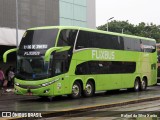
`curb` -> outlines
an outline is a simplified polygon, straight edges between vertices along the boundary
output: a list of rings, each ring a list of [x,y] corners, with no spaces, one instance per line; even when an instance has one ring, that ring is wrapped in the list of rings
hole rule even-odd
[[[101,109],[114,107],[121,106],[125,105],[138,103],[152,101],[156,100],[160,100],[160,96],[158,97],[153,97],[149,98],[137,99],[128,101],[120,102],[109,104],[104,104],[92,106],[82,107],[73,109],[69,109],[63,110],[58,112],[58,111],[53,113],[53,112],[51,113],[47,112],[49,113],[45,113],[43,114],[42,112],[43,117],[58,117],[62,116],[60,117],[67,115],[75,114],[76,113],[83,112],[91,110]]]

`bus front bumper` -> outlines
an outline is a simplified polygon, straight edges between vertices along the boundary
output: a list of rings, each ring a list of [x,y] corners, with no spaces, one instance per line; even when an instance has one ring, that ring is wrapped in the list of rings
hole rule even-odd
[[[34,87],[33,86],[25,85],[25,87],[23,86],[24,87],[20,86],[14,85],[14,93],[16,94],[23,95],[27,95],[42,96],[53,96],[54,95],[53,88],[52,90],[53,86],[52,88],[51,85],[43,87],[32,88]]]

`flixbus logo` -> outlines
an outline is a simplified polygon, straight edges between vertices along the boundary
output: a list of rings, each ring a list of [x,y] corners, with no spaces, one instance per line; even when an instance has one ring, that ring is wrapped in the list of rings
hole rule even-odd
[[[115,58],[115,52],[113,51],[99,50],[92,50],[92,59],[104,60],[108,60],[109,59],[110,60],[114,60]]]

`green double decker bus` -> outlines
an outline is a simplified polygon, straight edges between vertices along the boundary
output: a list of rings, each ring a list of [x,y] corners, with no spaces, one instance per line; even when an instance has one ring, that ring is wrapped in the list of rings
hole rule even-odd
[[[126,88],[131,88],[136,91],[146,90],[147,86],[155,85],[157,82],[157,60],[156,43],[154,39],[128,35],[85,28],[68,26],[49,26],[47,27],[40,27],[28,29],[24,34],[18,48],[13,49],[6,51],[3,57],[5,62],[7,61],[7,54],[15,51],[17,54],[17,61],[16,76],[14,82],[14,90],[16,94],[28,95],[44,96],[48,97],[63,95],[69,95],[74,98],[78,98],[83,95],[87,97],[93,96],[96,91],[114,90]]]

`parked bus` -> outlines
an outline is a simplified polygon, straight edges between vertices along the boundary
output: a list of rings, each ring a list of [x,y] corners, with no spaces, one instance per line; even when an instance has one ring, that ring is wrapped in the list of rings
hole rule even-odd
[[[96,91],[112,90],[126,88],[131,88],[137,91],[142,90],[146,90],[147,86],[155,85],[157,82],[157,60],[156,43],[154,39],[128,35],[116,33],[84,28],[79,27],[63,26],[55,26],[51,27],[40,27],[28,29],[24,34],[18,48],[12,49],[8,51],[4,54],[4,61],[7,62],[7,54],[16,50],[17,54],[17,64],[15,81],[14,86],[14,90],[16,94],[27,95],[25,94],[40,96],[48,96],[69,95],[74,98],[78,98],[82,95],[87,96],[85,97],[93,96]]]

